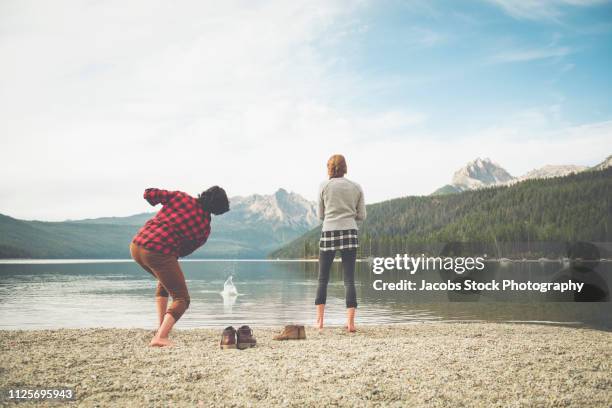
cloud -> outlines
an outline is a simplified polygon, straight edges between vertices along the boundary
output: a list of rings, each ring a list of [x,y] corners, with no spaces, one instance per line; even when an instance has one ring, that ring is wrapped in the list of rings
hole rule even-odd
[[[374,111],[356,111],[344,106],[343,98],[350,100],[359,89],[361,79],[334,66],[336,56],[318,45],[339,30],[346,30],[361,5],[357,1],[297,1],[212,3],[196,1],[173,5],[163,2],[89,2],[65,1],[52,4],[22,1],[9,3],[0,21],[0,57],[10,63],[0,64],[1,159],[0,170],[5,176],[0,185],[0,212],[30,218],[61,219],[141,211],[140,189],[152,185],[181,189],[194,193],[211,184],[224,184],[232,195],[269,191],[282,186],[304,188],[308,182],[303,169],[310,166],[316,175],[318,166],[308,164],[313,157],[324,162],[329,149],[340,151],[353,141],[392,136],[424,122],[427,116],[413,109],[390,107]],[[44,208],[37,204],[42,193],[46,198]]]
[[[485,0],[500,7],[509,15],[518,19],[541,20],[549,20],[554,21],[559,19],[563,14],[563,8],[568,6],[579,7],[591,6],[601,4],[608,2],[608,0]]]
[[[439,45],[447,41],[447,36],[443,33],[429,28],[414,26],[416,27],[410,27],[405,29],[403,43],[408,46],[427,47],[431,47]]]
[[[578,125],[569,125],[553,129],[542,125],[542,117],[529,119],[523,118],[523,122],[518,121],[516,125],[509,124],[485,129],[472,135],[473,142],[481,141],[485,147],[486,140],[496,140],[495,145],[489,151],[487,146],[481,152],[492,157],[514,175],[519,175],[533,169],[549,164],[568,164],[592,166],[600,162],[612,153],[612,121],[597,122]]]
[[[569,47],[546,47],[544,48],[537,48],[517,50],[508,50],[494,55],[490,58],[490,62],[495,63],[503,63],[524,62],[554,58],[562,58],[572,53],[572,49]]]
[[[507,122],[504,127],[489,128],[471,132],[457,132],[457,137],[451,140],[443,140],[421,131],[415,132],[411,137],[380,141],[375,139],[366,145],[350,145],[343,149],[348,159],[349,176],[359,181],[364,189],[367,202],[374,202],[407,195],[428,195],[437,188],[449,183],[454,171],[477,157],[490,157],[514,175],[519,175],[548,164],[571,164],[591,166],[600,162],[612,152],[612,122],[608,121],[577,126],[566,126],[554,130],[541,126],[530,127],[527,123],[539,122],[536,118],[522,118],[522,124]]]
[[[0,212],[21,218],[56,219],[127,215],[151,209],[140,197],[144,187],[156,186],[196,193],[213,184],[223,185],[231,195],[269,193],[281,186],[314,199],[319,180],[325,177],[325,162],[332,153],[345,153],[349,161],[349,175],[365,187],[368,203],[408,194],[424,194],[447,182],[453,170],[476,156],[490,156],[515,173],[538,166],[547,157],[554,154],[555,162],[585,164],[601,160],[600,153],[610,150],[610,125],[561,132],[571,126],[559,121],[559,108],[553,105],[508,115],[496,127],[470,131],[454,127],[447,134],[434,134],[427,128],[435,120],[448,120],[418,106],[432,102],[431,92],[443,95],[436,101],[443,105],[446,91],[431,85],[438,82],[436,69],[411,74],[409,68],[399,74],[362,73],[342,59],[356,36],[368,34],[368,28],[358,16],[368,10],[361,1],[188,2],[170,4],[162,1],[57,2],[4,1],[0,13]],[[447,40],[439,34],[424,27],[403,31],[408,47],[431,47]],[[547,58],[530,49],[509,57],[499,54],[500,61],[552,58],[564,48],[551,43]],[[525,143],[531,143],[539,150],[525,157]],[[398,98],[407,88],[420,90],[407,98]],[[381,55],[381,63],[393,61],[393,56]]]

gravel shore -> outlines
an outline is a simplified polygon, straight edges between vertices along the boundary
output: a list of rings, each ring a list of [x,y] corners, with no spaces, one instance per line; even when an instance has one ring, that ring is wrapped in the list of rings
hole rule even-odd
[[[24,331],[0,331],[0,388],[73,387],[76,391],[76,401],[67,404],[82,406],[238,406],[291,406],[300,407],[347,406],[423,406],[446,407],[473,406],[559,406],[612,407],[612,333],[586,329],[536,325],[473,323],[439,323],[396,326],[361,326],[357,334],[347,334],[340,328],[328,328],[322,335],[307,327],[307,340],[282,342],[270,340],[280,328],[254,328],[259,345],[249,350],[218,350],[219,330],[206,329],[178,330],[174,333],[175,348],[155,349],[147,347],[152,332],[146,330],[108,329],[91,329]]]

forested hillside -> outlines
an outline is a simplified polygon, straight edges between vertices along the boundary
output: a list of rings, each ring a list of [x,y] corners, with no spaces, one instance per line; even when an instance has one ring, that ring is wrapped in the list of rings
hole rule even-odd
[[[473,242],[489,244],[488,251],[499,256],[527,256],[531,257],[557,255],[561,249],[555,249],[552,253],[535,250],[534,242],[541,241],[567,242],[577,240],[612,241],[612,168],[599,171],[588,171],[565,177],[527,181],[507,187],[499,187],[440,196],[406,197],[368,205],[368,217],[360,232],[361,245],[360,256],[380,256],[419,251],[432,245],[453,242]],[[0,215],[0,258],[124,258],[129,256],[128,244],[140,225],[153,214],[147,213],[130,217],[61,222],[24,221]],[[220,218],[213,221],[214,232],[206,245],[195,253],[193,257],[262,257],[296,232],[259,223],[234,222]],[[268,255],[275,258],[318,257],[318,238],[321,231],[316,228]]]
[[[71,258],[75,259],[92,258],[100,259],[117,258],[129,258],[129,244],[142,223],[153,215],[149,213],[122,218],[111,218],[91,220],[59,222],[48,222],[19,220],[0,214],[0,258]],[[224,227],[218,228],[213,224],[214,231],[206,245],[196,251],[191,257],[196,258],[262,258],[267,253],[260,248],[274,249],[276,233],[270,229],[257,230],[247,225],[233,228]],[[263,242],[261,247],[255,247],[252,242]],[[267,243],[271,243],[267,247],[262,246]]]
[[[588,171],[570,176],[547,179],[529,180],[512,186],[491,188],[441,196],[405,197],[374,204],[367,206],[368,217],[360,230],[360,256],[382,256],[418,250],[429,245],[456,242],[472,242],[489,244],[488,248],[511,248],[513,243],[519,252],[527,248],[534,252],[528,242],[545,241],[566,242],[579,240],[598,241],[612,241],[612,167],[601,171]],[[317,257],[320,228],[316,228],[269,255],[274,258]],[[527,255],[517,253],[503,253],[498,255],[510,256]]]
[[[231,198],[231,211],[219,217],[213,216],[212,223],[212,232],[207,243],[192,254],[191,258],[264,258],[268,253],[312,228],[317,222],[314,204],[295,193],[281,189],[270,195],[255,194],[250,196]],[[0,258],[126,258],[130,256],[128,246],[133,236],[146,221],[154,216],[156,212],[150,212],[124,217],[108,217],[58,222],[48,222],[20,220],[0,214]]]

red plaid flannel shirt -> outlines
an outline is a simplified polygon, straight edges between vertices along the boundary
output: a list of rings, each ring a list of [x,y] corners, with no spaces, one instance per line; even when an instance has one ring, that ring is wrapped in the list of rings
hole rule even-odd
[[[204,211],[197,200],[184,192],[162,190],[153,188],[145,189],[144,197],[153,207],[161,202],[163,206],[155,216],[146,222],[133,239],[133,243],[152,251],[164,254],[169,254],[179,257],[187,256],[205,243],[210,233],[210,213]]]

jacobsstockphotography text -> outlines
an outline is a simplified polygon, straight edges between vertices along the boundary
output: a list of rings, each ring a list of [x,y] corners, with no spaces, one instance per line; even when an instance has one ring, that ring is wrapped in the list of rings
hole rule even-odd
[[[149,407],[612,407],[612,0],[380,0],[145,1],[5,0],[0,2],[0,344],[0,406]]]

